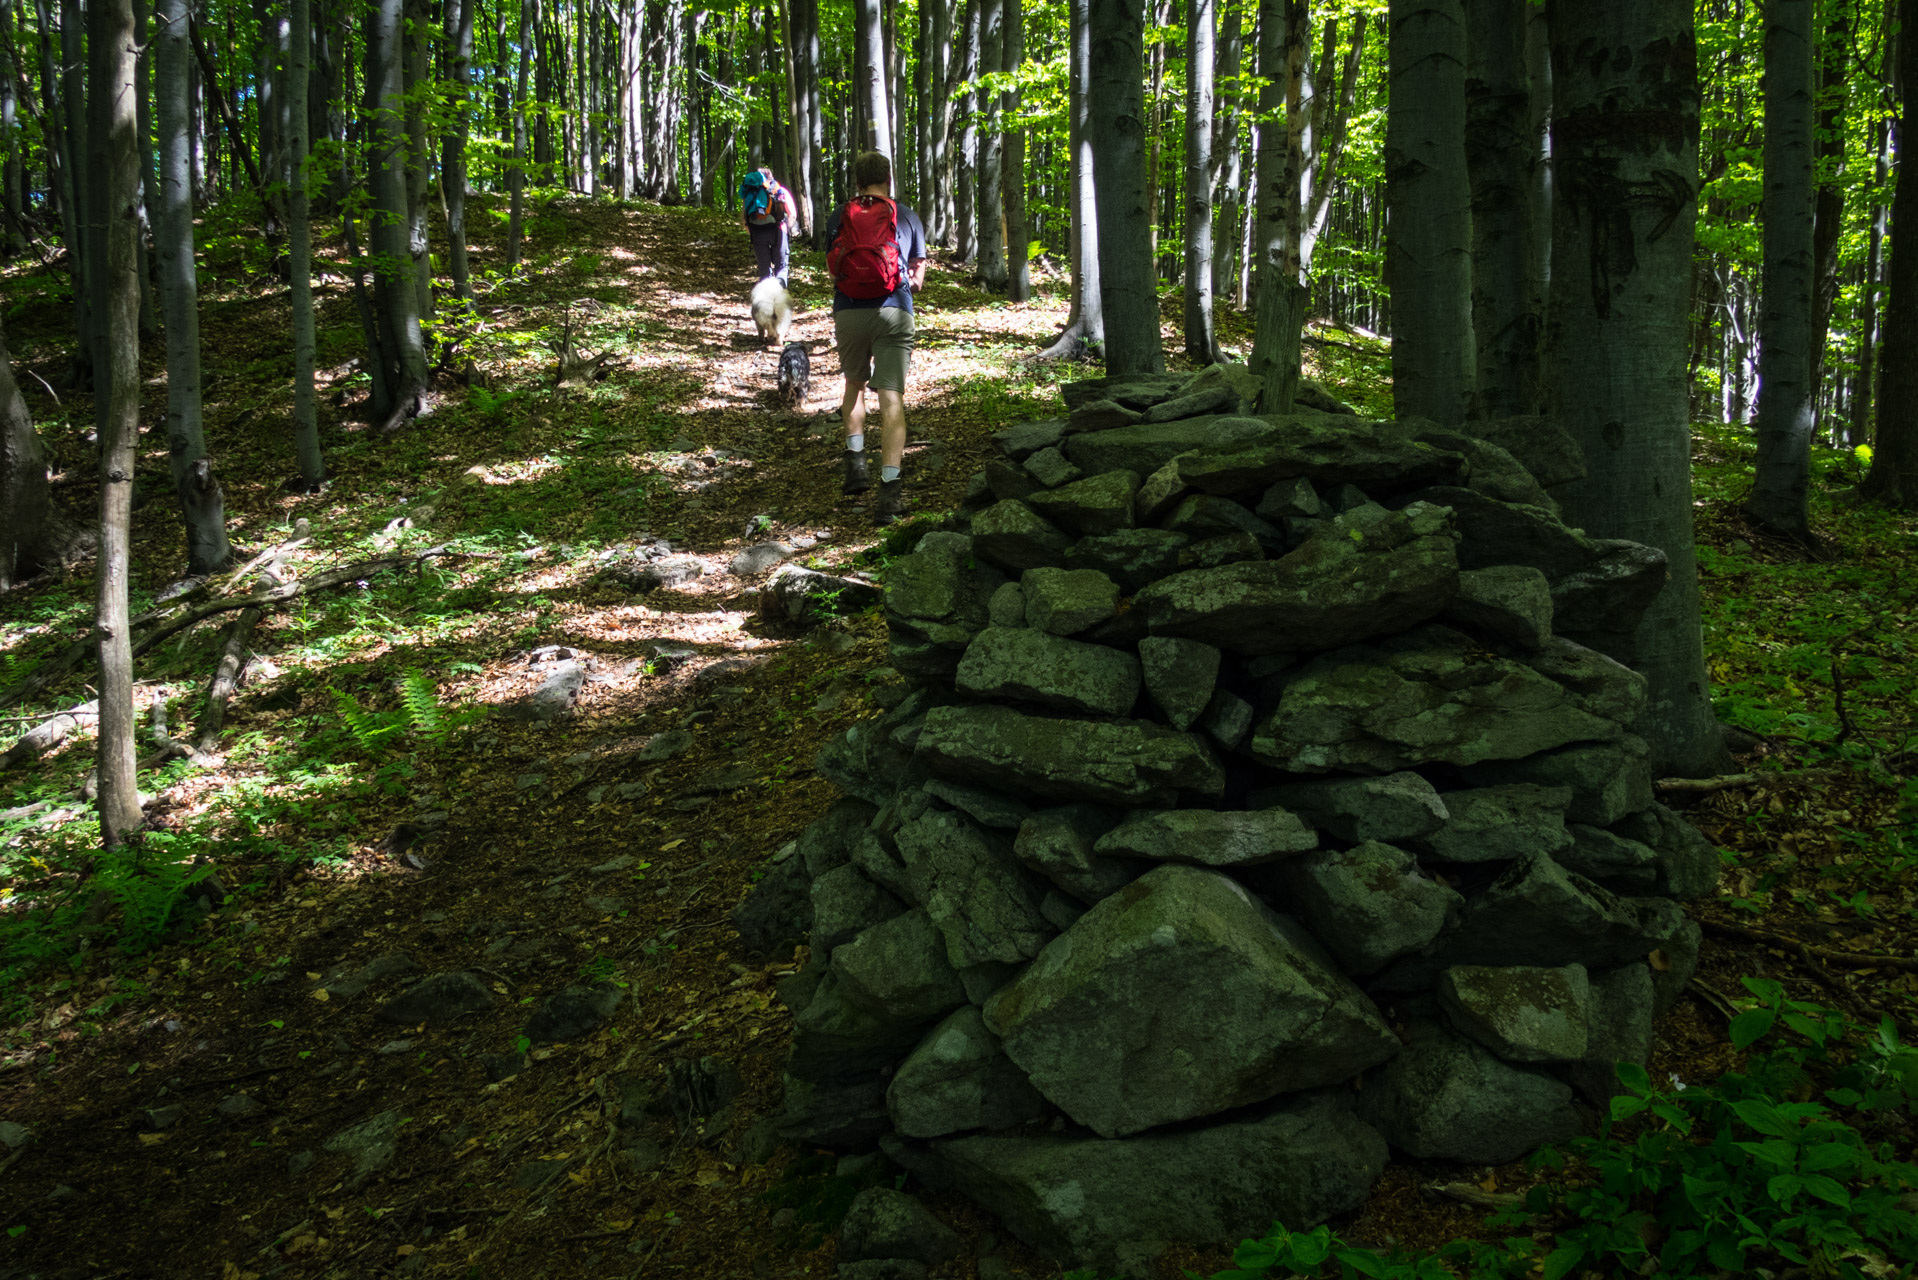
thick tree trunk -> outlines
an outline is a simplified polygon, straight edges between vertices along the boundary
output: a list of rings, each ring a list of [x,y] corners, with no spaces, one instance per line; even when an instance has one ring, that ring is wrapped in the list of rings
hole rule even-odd
[[[518,62],[512,124],[513,133],[510,165],[507,178],[510,200],[506,270],[509,275],[516,273],[521,257],[524,217],[524,165],[527,149],[527,99],[531,69],[531,31],[537,0],[521,0],[517,48]]]
[[[157,61],[156,98],[160,167],[156,202],[155,249],[163,295],[167,365],[166,430],[172,481],[187,531],[189,576],[203,577],[223,567],[232,556],[224,520],[224,497],[211,468],[202,430],[200,352],[189,126],[187,0],[161,0],[155,37]]]
[[[1302,70],[1307,46],[1308,0],[1260,0],[1257,71],[1262,80],[1256,163],[1257,200],[1255,337],[1250,366],[1263,384],[1261,403],[1266,412],[1288,413],[1297,394],[1300,377],[1300,341],[1309,298],[1304,285],[1298,233],[1302,214],[1303,151]]]
[[[1203,364],[1214,362],[1218,357],[1214,324],[1212,216],[1212,155],[1216,0],[1186,0],[1187,68],[1185,136],[1184,344],[1187,356]]]
[[[1029,232],[1026,199],[1026,131],[1016,123],[1021,107],[1021,92],[1015,88],[1006,91],[1002,101],[1003,120],[1007,125],[1003,156],[1002,194],[1006,220],[1007,292],[1009,301],[1022,302],[1030,298]],[[1024,29],[1022,0],[1004,0],[1004,70],[1016,74],[1024,60]]]
[[[1146,203],[1146,118],[1143,89],[1143,0],[1090,0],[1087,13],[1092,62],[1087,86],[1091,144],[1099,176],[1097,206],[1100,282],[1106,327],[1105,364],[1108,375],[1163,371],[1164,363],[1151,237],[1151,214]]]
[[[410,148],[404,112],[404,0],[377,0],[369,13],[369,47],[367,53],[367,91],[372,111],[368,129],[370,184],[373,208],[368,233],[375,275],[375,305],[386,361],[387,403],[375,405],[375,420],[391,430],[418,412],[429,381],[412,248],[407,173]]]
[[[426,189],[433,158],[427,130],[428,94],[430,90],[429,35],[432,21],[431,0],[406,0],[403,47],[404,66],[403,93],[406,106],[405,120],[407,141],[406,163],[407,245],[419,316],[430,321],[434,314]]]
[[[90,0],[94,6],[89,53],[94,63],[93,87],[102,100],[95,118],[103,126],[94,137],[105,199],[97,208],[103,220],[105,249],[99,272],[106,285],[102,318],[105,410],[100,438],[100,552],[96,620],[99,648],[98,806],[104,847],[113,852],[142,821],[136,775],[129,598],[131,497],[140,417],[138,234],[139,166],[136,135],[134,18],[131,0]]]
[[[1068,25],[1068,118],[1070,233],[1069,253],[1072,282],[1072,308],[1064,332],[1040,355],[1044,358],[1076,359],[1103,346],[1105,337],[1100,272],[1098,209],[1095,160],[1090,135],[1088,86],[1091,78],[1090,0],[1069,0]]]
[[[1542,320],[1532,274],[1537,233],[1531,218],[1530,184],[1533,146],[1525,48],[1529,0],[1465,0],[1467,47],[1465,151],[1470,185],[1472,224],[1472,321],[1476,352],[1475,417],[1498,418],[1537,413],[1540,399],[1539,343]]]
[[[310,41],[310,0],[291,0],[291,59],[289,67],[288,116],[291,136],[287,140],[291,173],[288,212],[294,378],[293,432],[300,487],[308,492],[316,491],[326,478],[318,431],[315,386],[316,340],[311,281],[311,205],[307,170],[310,150],[307,100]],[[184,6],[185,0],[162,0],[162,4]]]
[[[61,0],[60,28],[62,73],[60,97],[65,116],[70,202],[74,212],[73,239],[69,240],[75,320],[75,349],[66,382],[77,389],[91,385],[97,365],[96,332],[98,301],[94,284],[99,246],[95,230],[96,219],[91,212],[97,193],[94,177],[100,167],[89,160],[96,153],[89,145],[89,114],[86,88],[88,68],[84,45],[86,18],[78,0]]]
[[[1591,473],[1561,491],[1566,521],[1593,536],[1629,538],[1662,549],[1669,563],[1668,583],[1633,634],[1584,637],[1648,676],[1651,699],[1635,730],[1649,742],[1655,775],[1704,776],[1729,763],[1711,706],[1704,662],[1694,548],[1685,354],[1697,185],[1699,98],[1691,0],[1554,0],[1551,12],[1553,82],[1554,245],[1549,318],[1550,412],[1584,449]]]
[[[1854,446],[1870,440],[1873,408],[1878,387],[1876,358],[1884,320],[1878,302],[1883,295],[1882,258],[1889,225],[1889,208],[1874,198],[1868,235],[1867,257],[1864,266],[1859,311],[1858,366],[1850,411],[1850,441]],[[1874,137],[1875,191],[1881,192],[1890,184],[1891,164],[1890,142],[1891,120],[1880,119]]]
[[[1394,404],[1399,418],[1424,417],[1446,426],[1460,423],[1470,415],[1475,367],[1472,322],[1472,203],[1465,156],[1465,33],[1462,0],[1392,0],[1389,7],[1389,88],[1385,158],[1389,219],[1386,274],[1392,302]]]
[[[1220,167],[1220,202],[1217,222],[1219,243],[1212,257],[1212,289],[1215,300],[1221,296],[1237,299],[1238,257],[1242,211],[1241,194],[1244,183],[1240,134],[1244,13],[1243,0],[1226,0],[1217,45],[1217,69],[1218,97],[1213,154]]]
[[[1892,206],[1877,414],[1872,465],[1863,486],[1864,496],[1873,501],[1906,509],[1918,507],[1918,164],[1907,150],[1918,115],[1918,39],[1899,38],[1897,50],[1897,81],[1901,93],[1900,114],[1895,136],[1898,178]],[[1901,31],[1918,33],[1918,0],[1898,0]]]
[[[1001,204],[1001,186],[1003,159],[1003,121],[996,94],[981,91],[974,96],[978,133],[977,176],[978,261],[976,279],[988,289],[1004,289],[1006,274],[1004,225]],[[1003,10],[1001,0],[980,0],[980,44],[978,65],[982,75],[1000,71],[1003,63]]]
[[[455,16],[455,26],[449,34],[449,79],[453,85],[452,120],[444,138],[440,181],[447,212],[450,271],[456,296],[470,303],[475,297],[471,282],[465,219],[467,185],[466,149],[471,123],[471,72],[474,30],[474,0],[449,0],[448,11]],[[590,113],[586,125],[586,161],[583,169],[588,176],[588,194],[596,155],[596,138]]]
[[[955,95],[955,124],[958,136],[953,168],[954,240],[955,255],[960,263],[974,263],[978,250],[978,220],[975,215],[977,176],[979,94],[967,89]],[[955,82],[962,84],[975,78],[978,72],[981,16],[980,7],[991,0],[965,0],[958,36],[959,44],[955,68]]]
[[[815,217],[811,196],[811,157],[807,142],[810,136],[807,105],[798,71],[791,14],[791,0],[774,0],[780,23],[783,65],[788,101],[791,106],[788,145],[792,154],[791,171],[786,178],[794,195],[801,235],[811,235]]]
[[[952,193],[951,170],[952,84],[955,55],[951,46],[954,0],[919,0],[930,11],[932,20],[932,66],[929,71],[930,100],[926,111],[929,140],[929,176],[921,212],[927,219],[927,235],[934,244],[951,244],[953,232],[951,213]]]
[[[1757,453],[1753,489],[1745,505],[1745,515],[1777,535],[1809,544],[1809,451],[1813,421],[1810,344],[1813,280],[1813,159],[1812,0],[1768,0],[1766,11],[1762,317],[1760,322],[1759,397],[1755,426]]]
[[[797,69],[806,103],[806,122],[811,134],[806,140],[814,221],[812,231],[814,249],[823,251],[825,247],[825,232],[833,202],[826,165],[824,109],[820,89],[820,40],[818,0],[793,0],[795,19],[799,29],[795,36],[799,52],[804,54],[804,66]],[[803,24],[797,21],[802,3],[805,17]]]
[[[49,559],[49,526],[52,514],[46,451],[12,373],[4,332],[0,332],[0,513],[4,513],[4,537],[0,539],[0,593],[4,593],[47,566]]]

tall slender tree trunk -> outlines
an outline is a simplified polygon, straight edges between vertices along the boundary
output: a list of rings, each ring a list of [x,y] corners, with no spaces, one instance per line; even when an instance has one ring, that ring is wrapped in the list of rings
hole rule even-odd
[[[1553,85],[1554,245],[1548,328],[1551,414],[1584,449],[1590,472],[1560,492],[1567,522],[1595,537],[1629,538],[1663,550],[1669,565],[1668,583],[1633,633],[1577,636],[1637,668],[1650,682],[1649,706],[1638,722],[1657,774],[1701,777],[1729,762],[1711,707],[1703,651],[1693,534],[1686,358],[1690,271],[1697,197],[1699,96],[1692,0],[1554,0],[1551,19]]]
[[[527,148],[527,99],[531,68],[531,31],[537,0],[521,0],[517,47],[518,63],[512,123],[513,134],[508,183],[510,203],[507,254],[507,274],[516,273],[521,260],[524,214],[524,164]]]
[[[930,104],[934,76],[933,15],[938,0],[919,0],[914,38],[914,59],[912,81],[912,101],[908,113],[912,129],[911,163],[906,167],[911,179],[910,192],[913,205],[918,210],[930,239],[935,224],[927,198],[933,190],[931,156],[932,114]]]
[[[412,245],[408,184],[410,146],[404,102],[405,75],[404,0],[376,0],[368,14],[367,95],[371,110],[368,131],[370,186],[373,210],[368,237],[373,258],[375,307],[387,361],[388,403],[376,406],[375,417],[388,430],[396,428],[418,412],[429,382]]]
[[[1755,426],[1757,454],[1753,488],[1744,508],[1747,516],[1775,534],[1803,543],[1811,542],[1808,506],[1813,415],[1810,347],[1813,281],[1813,60],[1811,42],[1812,0],[1768,0],[1766,11],[1762,317],[1760,322],[1759,397]]]
[[[975,94],[975,114],[978,121],[977,188],[978,248],[977,280],[989,289],[1004,289],[1006,275],[1004,226],[1001,199],[1003,153],[1002,118],[997,94],[982,91]],[[1003,10],[1001,0],[979,0],[980,22],[979,73],[988,75],[1003,69]]]
[[[155,248],[163,295],[167,365],[166,429],[172,482],[187,531],[189,576],[204,577],[224,566],[232,556],[224,518],[224,499],[205,446],[202,424],[200,355],[188,99],[188,0],[160,0],[156,33],[156,105],[160,168],[156,193]]]
[[[102,166],[83,160],[96,154],[89,144],[89,107],[86,88],[88,69],[84,42],[86,18],[78,0],[61,0],[61,101],[64,108],[71,204],[74,210],[73,238],[69,241],[75,303],[75,349],[67,380],[75,389],[91,385],[99,360],[95,329],[99,302],[95,286],[100,246],[95,230],[98,220],[93,210],[98,193],[96,180]]]
[[[1883,296],[1882,257],[1889,226],[1889,208],[1875,195],[1869,224],[1867,253],[1861,288],[1858,367],[1850,415],[1850,439],[1853,446],[1870,440],[1873,409],[1878,388],[1876,358],[1884,321],[1878,301]],[[1891,182],[1891,123],[1888,118],[1879,120],[1874,136],[1874,190],[1881,193]]]
[[[931,11],[933,65],[929,72],[931,99],[926,115],[930,139],[928,188],[922,212],[928,217],[927,232],[932,243],[945,245],[952,242],[951,132],[953,121],[952,91],[956,58],[951,44],[954,0],[919,0]]]
[[[1300,342],[1308,301],[1299,254],[1304,170],[1301,130],[1303,123],[1302,70],[1306,53],[1309,10],[1308,0],[1262,0],[1259,6],[1258,73],[1262,80],[1256,163],[1257,196],[1255,334],[1250,368],[1262,381],[1261,405],[1267,413],[1287,413],[1296,399],[1300,378]]]
[[[1091,142],[1099,177],[1097,212],[1102,307],[1106,325],[1105,364],[1108,374],[1161,372],[1164,362],[1152,245],[1152,218],[1146,202],[1146,116],[1143,86],[1143,0],[1090,0],[1088,10],[1091,59],[1088,99]]]
[[[1831,13],[1820,36],[1822,57],[1818,91],[1817,122],[1813,145],[1816,187],[1814,210],[1813,253],[1814,284],[1812,324],[1809,345],[1812,360],[1810,390],[1816,422],[1822,419],[1822,396],[1828,359],[1827,346],[1831,316],[1839,288],[1839,246],[1843,231],[1845,196],[1845,121],[1851,35],[1849,11],[1843,3],[1831,5]],[[1840,434],[1834,426],[1830,433],[1835,441]]]
[[[1007,125],[1004,147],[1002,189],[1006,219],[1007,291],[1009,301],[1022,302],[1030,298],[1029,230],[1026,195],[1026,130],[1017,123],[1021,105],[1021,92],[1015,87],[1006,92],[1002,101],[1003,120]],[[1016,74],[1024,62],[1024,28],[1022,0],[1004,0],[1004,70]]]
[[[953,169],[954,241],[955,255],[960,263],[974,263],[978,250],[978,220],[975,215],[977,176],[979,93],[967,90],[955,95],[955,121],[958,137]],[[979,8],[990,0],[965,0],[958,38],[955,81],[961,84],[973,80],[978,73],[981,17]]]
[[[291,0],[291,51],[288,100],[290,181],[288,215],[294,380],[293,436],[301,489],[315,492],[326,478],[318,431],[315,384],[316,340],[311,281],[311,206],[308,167],[310,148],[307,94],[311,43],[310,0]],[[162,4],[184,6],[184,0],[162,0]]]
[[[0,331],[0,511],[6,514],[0,529],[0,594],[9,591],[50,563],[49,529],[53,516],[46,450],[13,376],[3,331]]]
[[[802,236],[809,235],[813,228],[815,216],[811,198],[811,155],[807,145],[810,135],[807,104],[801,85],[791,19],[791,0],[772,0],[777,8],[780,25],[784,73],[790,112],[789,148],[792,155],[791,172],[785,176],[793,192]]]
[[[1476,350],[1476,417],[1497,418],[1537,413],[1540,399],[1539,341],[1543,321],[1531,272],[1536,246],[1529,186],[1533,145],[1525,47],[1529,0],[1464,0],[1467,32],[1465,153],[1470,186],[1472,225],[1472,321]]]
[[[1186,0],[1187,31],[1185,141],[1184,339],[1186,355],[1201,363],[1213,363],[1218,357],[1214,326],[1212,197],[1216,0]]]
[[[474,0],[449,0],[448,9],[456,24],[449,34],[449,79],[455,89],[451,105],[452,119],[444,138],[440,181],[447,212],[450,271],[456,296],[470,303],[475,297],[471,282],[465,218],[467,187],[466,149],[471,125],[471,71],[474,37]],[[588,112],[585,164],[588,194],[596,155],[596,139],[593,133],[592,115]]]
[[[102,126],[94,135],[104,198],[96,208],[103,222],[105,253],[99,265],[105,285],[102,323],[105,383],[98,394],[105,403],[100,440],[100,548],[96,621],[100,666],[98,746],[98,806],[104,847],[111,853],[143,822],[136,777],[129,598],[131,498],[140,418],[138,234],[139,172],[134,84],[136,35],[131,0],[93,0],[89,53],[93,64],[92,86],[100,104],[94,118]]]
[[[1090,99],[1088,94],[1092,55],[1090,10],[1093,0],[1068,0],[1068,116],[1070,239],[1069,253],[1072,283],[1072,308],[1065,329],[1041,355],[1046,358],[1077,359],[1102,347],[1105,339],[1100,271],[1099,232],[1095,158],[1090,137]]]
[[[828,181],[825,147],[825,112],[820,87],[820,40],[818,0],[794,0],[796,22],[803,3],[804,19],[795,35],[797,51],[804,54],[804,68],[796,67],[806,103],[806,118],[810,136],[806,140],[814,220],[812,230],[814,249],[825,249],[825,233],[833,200]]]
[[[1243,176],[1240,125],[1241,114],[1244,6],[1243,0],[1226,0],[1217,45],[1217,93],[1216,134],[1212,150],[1221,173],[1218,222],[1220,241],[1212,256],[1212,289],[1215,300],[1220,296],[1236,297],[1236,289]]]
[[[1389,83],[1385,161],[1388,206],[1387,277],[1393,305],[1393,394],[1398,417],[1426,417],[1445,426],[1463,422],[1471,410],[1475,366],[1472,321],[1472,202],[1465,155],[1465,30],[1462,0],[1390,0]]]
[[[23,247],[27,238],[27,214],[22,154],[23,141],[18,118],[17,86],[25,83],[24,73],[15,63],[12,29],[14,25],[13,0],[0,0],[0,223],[0,254],[11,256]]]
[[[1918,115],[1918,39],[1900,37],[1896,57],[1901,103],[1895,138],[1897,157],[1897,183],[1892,205],[1879,390],[1872,465],[1862,488],[1868,500],[1907,509],[1918,507],[1918,165],[1907,150]],[[1899,0],[1898,10],[1902,32],[1918,32],[1918,0]]]
[[[403,45],[404,69],[402,87],[405,105],[406,155],[407,245],[419,316],[430,321],[434,314],[426,189],[433,158],[427,130],[427,95],[430,72],[428,35],[432,25],[431,0],[406,0]]]

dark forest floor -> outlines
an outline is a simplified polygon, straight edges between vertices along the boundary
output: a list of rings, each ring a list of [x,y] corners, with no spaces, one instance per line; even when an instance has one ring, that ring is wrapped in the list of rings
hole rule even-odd
[[[809,763],[824,740],[866,714],[885,659],[884,624],[868,613],[793,637],[754,620],[755,576],[727,567],[743,547],[783,538],[816,568],[883,570],[888,542],[838,492],[838,428],[815,420],[838,400],[820,256],[795,254],[794,290],[815,376],[801,413],[774,407],[774,354],[756,345],[744,302],[753,277],[744,233],[724,214],[564,199],[538,205],[523,274],[487,288],[456,340],[477,381],[443,387],[434,414],[387,438],[345,415],[363,388],[351,294],[337,273],[321,289],[322,430],[334,479],[323,495],[290,496],[288,301],[244,227],[207,232],[207,429],[244,556],[285,540],[303,518],[314,536],[285,559],[290,575],[445,543],[454,554],[268,615],[216,769],[176,761],[142,778],[161,798],[141,867],[102,898],[76,891],[96,830],[71,794],[90,764],[90,738],[5,776],[0,819],[0,1119],[34,1135],[13,1163],[0,1151],[0,1277],[264,1276],[761,1277],[831,1274],[829,1224],[871,1170],[770,1141],[788,1025],[773,990],[799,957],[758,964],[739,955],[728,913],[768,860],[835,797]],[[1914,954],[1911,651],[1913,525],[1834,506],[1846,460],[1822,458],[1820,504],[1838,558],[1819,562],[1760,543],[1728,513],[1746,444],[1724,432],[1701,437],[1699,498],[1714,669],[1730,716],[1763,736],[1746,764],[1834,771],[1710,794],[1691,815],[1731,853],[1724,897],[1700,909],[1710,931],[1699,991],[1661,1026],[1653,1078],[1708,1079],[1737,1061],[1709,992],[1742,997],[1741,976],[1765,976],[1862,1019],[1889,1012],[1911,1027],[1918,974],[1823,959],[1766,933],[1831,949]],[[1022,362],[1065,318],[1063,282],[1044,278],[1039,301],[1009,307],[938,260],[921,309],[909,413],[908,496],[926,512],[954,505],[999,426],[1057,411],[1056,380],[1097,372]],[[86,397],[46,391],[64,368],[64,285],[24,266],[5,279],[8,334],[26,392],[69,478],[58,492],[85,519],[93,500]],[[372,1016],[401,980],[345,995],[336,976],[397,953],[429,972],[475,969],[492,987],[494,1007],[440,1028],[385,1025]],[[1459,1170],[1397,1165],[1345,1235],[1359,1243],[1421,1245],[1484,1232],[1483,1212],[1423,1190]],[[93,585],[87,569],[0,599],[0,683],[11,685],[85,627]],[[136,591],[149,597],[176,574],[184,543],[164,487],[163,374],[154,340],[141,474],[155,498],[136,515]],[[165,700],[180,734],[224,642],[220,618],[142,660],[141,697]],[[523,1044],[529,1008],[566,985],[617,982],[625,997],[608,1025],[572,1043]],[[531,690],[557,644],[594,668],[574,714],[548,726],[483,714]],[[742,1092],[724,1114],[687,1121],[660,1107],[674,1061],[712,1056],[737,1069]],[[713,567],[683,587],[637,596],[616,577],[623,551],[660,537]],[[962,1201],[929,1199],[1005,1277],[1058,1274]],[[620,362],[588,390],[554,391],[551,341],[562,325]],[[328,1140],[386,1115],[392,1160],[363,1180]],[[1324,346],[1344,362],[1316,372],[1363,407],[1383,408],[1379,360]],[[218,911],[166,910],[169,892],[203,856],[230,895]],[[31,717],[83,699],[78,676],[13,716]],[[1486,1188],[1517,1188],[1539,1175],[1518,1168],[1465,1171]],[[404,715],[397,683],[412,671],[434,709]],[[1167,1259],[1207,1274],[1227,1261],[1216,1249]],[[488,1065],[532,1049],[524,1072],[495,1081]],[[358,733],[341,709],[358,706],[391,731]],[[497,266],[497,245],[480,236],[475,273]],[[943,1274],[977,1276],[972,1256]]]

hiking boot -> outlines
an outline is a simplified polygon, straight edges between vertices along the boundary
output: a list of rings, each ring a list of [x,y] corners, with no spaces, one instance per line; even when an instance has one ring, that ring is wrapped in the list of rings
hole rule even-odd
[[[864,451],[854,451],[849,449],[844,452],[844,477],[841,492],[849,495],[868,491],[872,486]]]
[[[876,524],[889,524],[904,513],[903,494],[903,478],[880,482],[873,510],[873,517]]]

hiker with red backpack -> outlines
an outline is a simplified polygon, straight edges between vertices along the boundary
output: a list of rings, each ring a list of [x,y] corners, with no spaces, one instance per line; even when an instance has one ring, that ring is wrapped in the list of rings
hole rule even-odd
[[[742,181],[740,191],[743,219],[748,230],[758,264],[759,279],[776,276],[783,287],[789,284],[789,236],[796,228],[796,204],[790,192],[775,180],[769,168],[761,167],[748,171]]]
[[[842,492],[853,495],[873,488],[864,451],[865,390],[870,385],[878,400],[881,423],[881,472],[874,512],[875,523],[888,524],[903,512],[901,466],[905,441],[904,394],[914,336],[912,293],[924,285],[928,253],[922,224],[914,209],[891,200],[892,165],[883,153],[867,152],[856,157],[852,170],[857,193],[827,224],[827,264],[834,281],[834,323],[845,387],[842,409],[846,435]]]

